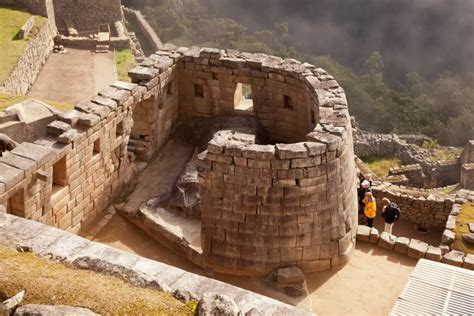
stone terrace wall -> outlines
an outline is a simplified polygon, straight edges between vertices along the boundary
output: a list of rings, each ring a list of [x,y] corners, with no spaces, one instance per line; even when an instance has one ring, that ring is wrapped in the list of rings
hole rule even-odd
[[[18,61],[16,66],[4,83],[3,88],[6,92],[19,95],[25,95],[30,89],[46,61],[54,46],[54,40],[55,33],[47,22],[41,25],[38,33],[35,37],[30,39]]]
[[[70,21],[77,30],[79,32],[85,32],[92,31],[97,32],[99,25],[104,24],[110,24],[112,27],[116,21],[122,21],[123,17],[120,0],[54,0],[54,8],[56,24],[61,33],[64,33],[67,29],[65,21]]]
[[[48,136],[38,139],[33,143],[23,142],[10,152],[6,152],[0,159],[0,204],[6,206],[8,213],[34,220],[74,232],[78,231],[110,203],[130,176],[130,169],[127,150],[128,140],[132,123],[132,112],[141,97],[144,87],[140,90],[137,85],[118,82],[95,96],[92,101],[78,104],[75,111],[64,114],[47,126]]]
[[[420,190],[412,188],[406,188],[385,183],[378,185],[374,185],[372,189],[377,200],[378,205],[381,205],[382,198],[386,197],[399,205],[402,213],[402,217],[422,226],[426,228],[435,227],[445,227],[446,222],[451,211],[454,202],[454,198],[434,194],[424,190]]]
[[[48,22],[53,32],[56,32],[56,27],[54,15],[54,11],[53,0],[0,0],[0,4],[14,5],[20,7],[25,8],[31,13],[35,15],[39,15],[48,18]]]

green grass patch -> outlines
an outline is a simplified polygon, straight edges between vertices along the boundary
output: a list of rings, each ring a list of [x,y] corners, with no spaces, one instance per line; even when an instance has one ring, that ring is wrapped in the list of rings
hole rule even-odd
[[[388,176],[390,168],[395,167],[400,167],[401,163],[400,159],[392,156],[370,156],[365,158],[364,157],[364,162],[370,170],[378,176],[383,177]]]
[[[1,5],[0,8],[0,46],[2,55],[0,59],[0,85],[4,83],[13,69],[14,69],[30,38],[35,36],[40,26],[44,23],[46,19],[41,17],[35,16],[35,25],[28,38],[20,40],[16,40],[15,38],[17,34],[26,21],[31,17],[30,13],[23,11],[18,7]]]
[[[474,247],[468,245],[468,244],[464,243],[462,239],[462,235],[470,232],[468,225],[470,223],[474,223],[474,203],[467,203],[462,206],[461,213],[457,216],[455,231],[456,235],[455,240],[452,245],[452,248],[467,253],[474,254]]]
[[[20,96],[0,93],[0,111],[2,111],[9,107],[13,105],[32,98],[25,96]],[[61,111],[66,112],[70,111],[75,107],[71,104],[58,102],[54,101],[42,100],[41,101]]]
[[[116,50],[115,53],[116,64],[117,70],[117,74],[118,80],[128,82],[130,82],[130,79],[128,75],[128,71],[132,68],[135,62],[135,61],[130,49],[123,49],[119,50]]]

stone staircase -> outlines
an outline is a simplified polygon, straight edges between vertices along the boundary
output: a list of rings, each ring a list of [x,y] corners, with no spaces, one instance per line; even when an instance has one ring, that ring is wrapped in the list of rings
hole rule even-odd
[[[106,53],[109,51],[110,47],[110,34],[107,32],[99,32],[96,46],[95,51],[97,53]]]

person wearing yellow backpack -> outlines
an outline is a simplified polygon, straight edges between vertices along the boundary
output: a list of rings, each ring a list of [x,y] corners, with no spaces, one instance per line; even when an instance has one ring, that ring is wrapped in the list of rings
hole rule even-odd
[[[376,201],[371,191],[365,193],[364,204],[364,214],[367,219],[367,224],[369,227],[373,227],[373,222],[376,216]]]

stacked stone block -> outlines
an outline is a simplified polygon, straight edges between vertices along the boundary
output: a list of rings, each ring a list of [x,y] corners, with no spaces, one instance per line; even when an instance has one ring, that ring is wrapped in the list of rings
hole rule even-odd
[[[454,199],[443,195],[437,195],[424,190],[418,190],[413,188],[409,188],[386,184],[372,186],[372,190],[377,200],[377,204],[381,206],[381,200],[385,197],[399,205],[402,213],[402,218],[407,219],[425,228],[436,227],[444,227],[454,203]]]
[[[97,32],[100,25],[107,24],[113,26],[115,22],[124,20],[120,0],[53,0],[54,12],[57,28],[64,34],[67,30],[67,24],[72,22],[72,26],[79,32]]]
[[[107,206],[120,191],[124,183],[130,175],[127,147],[132,121],[132,106],[138,102],[141,95],[137,85],[119,82],[101,92],[90,101],[78,104],[74,111],[58,116],[58,119],[47,126],[48,135],[38,139],[33,143],[23,142],[13,150],[4,154],[0,159],[0,204],[6,205],[7,212],[74,232],[77,232]]]
[[[425,176],[422,169],[420,165],[416,164],[414,165],[406,165],[404,166],[391,168],[389,172],[389,176],[399,176],[404,175],[409,181],[409,185],[414,186],[412,187],[423,188],[424,186],[424,182]]]

